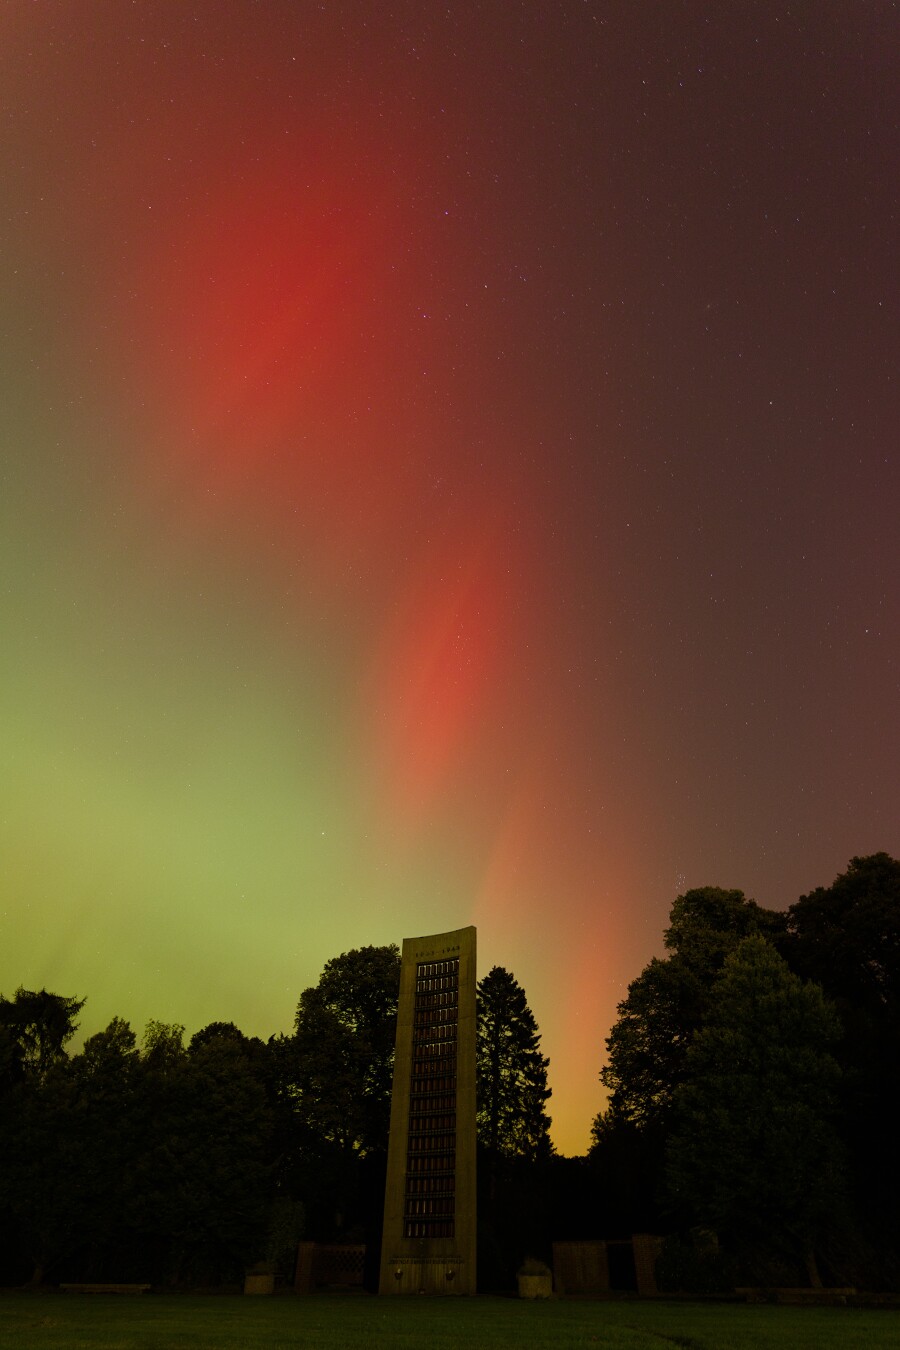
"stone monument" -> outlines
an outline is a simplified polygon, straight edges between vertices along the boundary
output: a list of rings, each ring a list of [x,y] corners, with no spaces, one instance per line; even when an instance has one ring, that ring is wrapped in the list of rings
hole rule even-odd
[[[476,1144],[475,1121],[476,929],[469,927],[447,933],[408,939],[403,941],[379,1290],[381,1294],[427,1293],[474,1294],[476,1290]]]

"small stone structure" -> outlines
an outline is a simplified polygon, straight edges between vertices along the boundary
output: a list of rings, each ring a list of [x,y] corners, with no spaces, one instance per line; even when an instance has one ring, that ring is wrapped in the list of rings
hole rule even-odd
[[[270,1295],[274,1293],[275,1281],[274,1275],[270,1272],[250,1272],[245,1275],[244,1290],[244,1295]]]
[[[630,1240],[606,1241],[557,1242],[553,1244],[554,1281],[557,1293],[602,1296],[609,1294],[613,1287],[610,1276],[610,1249],[630,1248],[633,1255],[636,1293],[643,1297],[652,1297],[658,1293],[655,1275],[655,1263],[662,1249],[662,1239],[656,1235],[634,1234]]]
[[[663,1239],[655,1235],[641,1233],[633,1235],[632,1239],[637,1287],[637,1291],[640,1296],[655,1296],[658,1292],[655,1275],[655,1265],[663,1246]]]
[[[552,1247],[554,1280],[557,1293],[599,1295],[610,1291],[610,1281],[607,1243],[603,1241],[583,1241],[579,1242],[555,1242]]]
[[[364,1283],[366,1248],[363,1244],[322,1244],[309,1241],[299,1242],[295,1274],[294,1287],[297,1294],[308,1294],[317,1289],[362,1290]]]

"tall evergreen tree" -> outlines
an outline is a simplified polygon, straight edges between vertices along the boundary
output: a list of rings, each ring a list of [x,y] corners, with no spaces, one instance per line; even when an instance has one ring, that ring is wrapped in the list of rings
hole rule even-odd
[[[32,991],[19,987],[11,1001],[0,995],[0,1029],[3,1033],[7,1073],[17,1068],[31,1076],[42,1078],[52,1066],[65,1058],[65,1046],[77,1029],[76,1019],[86,1000],[53,994],[44,989]]]
[[[550,1121],[544,1109],[551,1092],[547,1085],[548,1059],[540,1054],[540,1034],[523,989],[509,972],[501,967],[494,967],[479,983],[477,989],[477,1121],[479,1140],[492,1157],[532,1161],[551,1155],[552,1147],[548,1133]]]

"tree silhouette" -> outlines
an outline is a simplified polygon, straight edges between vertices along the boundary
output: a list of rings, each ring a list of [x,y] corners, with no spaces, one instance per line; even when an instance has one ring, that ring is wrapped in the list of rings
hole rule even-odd
[[[76,1019],[86,1001],[53,994],[44,989],[32,991],[19,987],[11,1001],[0,995],[0,1027],[6,1033],[4,1037],[7,1060],[5,1067],[7,1073],[14,1069],[15,1062],[26,1073],[42,1078],[52,1065],[64,1058],[66,1045],[77,1029]]]
[[[832,1052],[840,1034],[839,1019],[818,985],[800,980],[770,944],[759,936],[744,939],[727,959],[713,990],[708,1019],[695,1035],[687,1054],[687,1077],[675,1093],[675,1130],[669,1142],[668,1179],[674,1198],[690,1211],[694,1223],[714,1230],[734,1249],[759,1248],[799,1260],[810,1252],[827,1219],[838,1210],[842,1189],[839,1145],[834,1123],[840,1071]]]
[[[316,1140],[359,1155],[387,1148],[400,970],[399,950],[394,944],[382,947],[363,947],[328,960],[317,984],[301,993],[295,1020],[295,1099],[298,1116],[311,1141]]]
[[[535,1018],[528,1005],[524,991],[511,974],[502,967],[494,967],[479,983],[477,989],[477,1120],[479,1139],[492,1158],[518,1158],[532,1161],[552,1153],[548,1130],[550,1121],[544,1109],[551,1092],[547,1085],[548,1060],[540,1054],[540,1035]]]
[[[788,911],[785,955],[800,974],[817,980],[836,1005],[844,1032],[836,1053],[843,1070],[843,1108],[842,1131],[850,1157],[855,1205],[870,1243],[883,1262],[878,1281],[886,1286],[894,1281],[900,1264],[896,1217],[900,1203],[900,1158],[896,1145],[896,1102],[900,1096],[900,862],[883,852],[866,857],[854,857],[829,888],[820,888],[800,898]]]
[[[691,1040],[707,1015],[712,987],[727,957],[742,939],[752,934],[775,935],[783,930],[783,917],[762,908],[739,890],[706,887],[689,891],[675,899],[664,941],[671,954],[663,959],[654,958],[629,986],[627,997],[618,1006],[618,1018],[607,1040],[608,1062],[599,1077],[610,1092],[608,1113],[611,1120],[628,1122],[642,1129],[665,1127],[676,1089],[686,1076],[686,1057]],[[599,1117],[594,1126],[595,1141],[600,1138],[605,1123]]]

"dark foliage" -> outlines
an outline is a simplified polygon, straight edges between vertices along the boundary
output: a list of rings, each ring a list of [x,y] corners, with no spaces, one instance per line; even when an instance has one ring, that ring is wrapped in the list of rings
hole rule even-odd
[[[900,862],[883,852],[867,857],[855,857],[829,888],[820,888],[797,901],[788,911],[785,953],[796,971],[817,981],[838,1009],[843,1033],[836,1052],[844,1074],[842,1130],[851,1164],[851,1181],[863,1230],[859,1240],[883,1251],[900,1250],[896,1217],[900,1209],[900,1157],[896,1144],[896,1103],[900,1098]]]
[[[553,1152],[548,1131],[550,1120],[543,1109],[551,1093],[547,1084],[548,1060],[540,1054],[540,1034],[523,989],[509,972],[495,966],[479,983],[477,989],[477,1032],[476,1047],[477,1123],[479,1140],[489,1157],[535,1161]]]
[[[300,994],[293,1035],[274,1037],[269,1041],[269,1072],[267,1083],[273,1110],[277,1192],[301,1199],[305,1207],[307,1236],[320,1241],[364,1241],[376,1244],[380,1236],[400,970],[399,949],[391,946],[358,948],[327,961],[318,983]]]
[[[663,942],[672,954],[664,960],[654,959],[630,986],[607,1042],[608,1062],[600,1078],[610,1092],[610,1110],[614,1116],[644,1127],[667,1119],[677,1087],[686,1078],[686,1055],[695,1031],[702,1025],[708,1011],[713,983],[728,955],[743,938],[755,934],[772,937],[783,929],[783,918],[762,908],[739,891],[708,887],[687,892],[675,900]]]
[[[686,1208],[694,1224],[716,1232],[730,1252],[763,1250],[780,1255],[788,1262],[802,1263],[841,1213],[843,1194],[841,1153],[834,1125],[840,1070],[831,1053],[840,1032],[837,1017],[818,985],[801,981],[764,938],[746,938],[727,959],[716,985],[710,1014],[692,1041],[687,1058],[688,1076],[675,1095],[674,1127],[668,1142],[668,1178],[671,1195]]]
[[[682,1277],[690,1288],[712,1287],[742,1262],[744,1280],[806,1281],[820,1270],[832,1281],[888,1288],[897,1286],[896,1214],[900,1203],[900,1180],[893,1122],[900,1083],[900,863],[883,853],[853,860],[832,886],[803,897],[783,915],[766,911],[739,892],[707,888],[677,898],[665,938],[668,956],[652,961],[630,987],[607,1043],[608,1061],[600,1077],[610,1092],[608,1108],[596,1119],[590,1160],[614,1229],[627,1218],[631,1227],[686,1234],[667,1248],[667,1287]],[[723,1236],[715,1258],[707,1238]]]
[[[514,1287],[516,1269],[527,1254],[548,1257],[554,1195],[549,1171],[553,1150],[548,1131],[550,1120],[544,1109],[551,1092],[547,1085],[548,1060],[540,1053],[540,1033],[524,991],[509,971],[495,966],[477,985],[476,1083],[479,1156],[478,1173],[478,1284],[481,1289],[506,1290]]]
[[[400,970],[398,947],[363,947],[328,961],[317,984],[301,993],[295,1021],[293,1094],[297,1119],[309,1140],[322,1141],[338,1153],[363,1155],[373,1150],[385,1151],[387,1143]]]
[[[7,1081],[19,1080],[26,1074],[42,1078],[52,1066],[64,1058],[66,1045],[77,1029],[76,1019],[85,1001],[53,994],[43,989],[36,992],[19,987],[11,1001],[0,995],[0,1074]]]
[[[677,898],[665,936],[666,957],[652,961],[631,985],[608,1041],[609,1108],[597,1118],[588,1159],[557,1158],[549,1141],[547,1063],[524,992],[510,973],[496,966],[478,988],[479,1278],[483,1289],[509,1289],[524,1255],[549,1259],[553,1240],[627,1237],[636,1230],[670,1233],[657,1273],[664,1287],[716,1292],[736,1281],[779,1283],[816,1278],[885,1289],[897,1286],[900,1191],[894,1123],[900,1088],[900,862],[878,854],[853,860],[832,886],[804,895],[785,915],[768,912],[738,892],[705,887]],[[247,1265],[263,1260],[288,1280],[298,1236],[367,1242],[372,1280],[377,1272],[399,978],[396,946],[347,952],[327,963],[317,984],[300,995],[294,1032],[262,1043],[228,1022],[210,1023],[184,1047],[182,1027],[151,1021],[141,1044],[119,1017],[69,1055],[83,999],[23,989],[0,1001],[0,1260],[3,1282],[110,1279],[236,1288]]]

